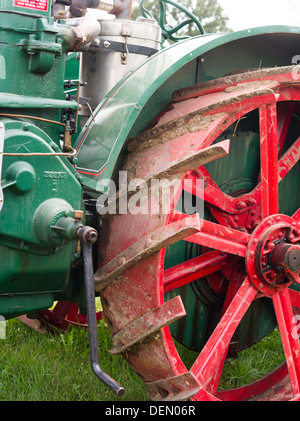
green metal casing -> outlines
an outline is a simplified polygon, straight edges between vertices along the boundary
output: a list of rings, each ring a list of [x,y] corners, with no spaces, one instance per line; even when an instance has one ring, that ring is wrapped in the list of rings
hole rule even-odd
[[[29,116],[60,122],[62,111],[66,109],[76,111],[78,104],[74,101],[67,101],[64,91],[64,82],[66,55],[63,39],[58,26],[51,16],[51,0],[36,1],[2,0],[0,6],[0,114],[0,121],[4,126],[4,154],[30,154],[26,155],[3,157],[1,186],[4,198],[0,221],[0,250],[2,262],[0,272],[0,313],[5,319],[51,307],[54,300],[65,298],[69,285],[71,265],[76,255],[76,242],[61,238],[51,227],[62,217],[69,223],[68,231],[72,233],[73,210],[83,210],[82,189],[71,162],[65,157],[57,156],[37,156],[33,154],[50,154],[61,152],[60,137],[64,127],[54,123],[22,117]],[[6,114],[19,116],[10,117]]]

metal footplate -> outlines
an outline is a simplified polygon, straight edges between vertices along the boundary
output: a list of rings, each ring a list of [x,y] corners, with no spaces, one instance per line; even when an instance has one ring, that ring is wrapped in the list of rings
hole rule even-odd
[[[152,310],[143,315],[118,332],[112,337],[113,347],[110,351],[111,354],[117,354],[122,353],[136,344],[141,342],[151,335],[152,335],[163,327],[173,322],[186,315],[185,309],[180,296],[177,296],[171,300]]]
[[[201,385],[193,374],[189,372],[176,376],[172,377],[153,382],[145,383],[148,389],[149,397],[152,401],[180,401],[187,400],[199,392],[202,386]]]

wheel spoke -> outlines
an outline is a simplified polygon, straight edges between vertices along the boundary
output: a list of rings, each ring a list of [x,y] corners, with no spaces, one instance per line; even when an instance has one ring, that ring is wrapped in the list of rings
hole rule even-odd
[[[257,295],[257,291],[251,284],[248,278],[246,278],[229,306],[192,367],[191,371],[198,379],[209,393],[215,393],[217,389],[220,379],[227,353],[231,338],[247,310]]]
[[[236,214],[246,210],[247,208],[259,203],[260,201],[260,191],[255,189],[250,193],[236,198],[227,194],[220,190],[218,186],[212,178],[209,173],[205,167],[201,167],[193,171],[197,176],[199,178],[204,180],[204,194],[205,202],[209,203],[217,208],[230,214]],[[203,198],[203,188],[200,192],[199,188],[199,196],[201,193]],[[196,193],[197,196],[197,189],[193,189]]]
[[[246,247],[250,238],[249,234],[236,230],[208,221],[204,220],[200,220],[200,232],[191,236],[186,238],[185,240],[200,245],[227,253],[236,255],[242,257],[246,257]]]
[[[293,219],[298,222],[300,219],[300,207],[295,213],[293,216]]]
[[[232,197],[221,191],[218,186],[211,177],[206,168],[202,167],[194,171],[198,177],[205,180],[205,185],[204,194],[206,202],[230,214],[235,214],[240,212],[239,205],[242,201],[245,207],[242,209],[245,211],[249,202],[251,207],[254,202],[257,206],[261,200],[260,196],[261,196],[262,183],[261,182],[249,193],[238,198]],[[294,166],[298,162],[300,155],[300,136],[278,161],[278,183],[282,180]],[[203,197],[203,188],[199,189],[193,185],[193,190],[191,193]],[[184,189],[187,190],[190,184],[187,184]],[[300,217],[300,209],[297,216],[298,220]],[[263,164],[267,165],[268,160],[266,159]],[[280,137],[284,135],[279,135]]]
[[[262,202],[262,217],[263,219],[273,214],[278,214],[278,144],[277,121],[277,116],[276,103],[272,104],[266,105],[260,108],[260,132],[261,154],[261,180]]]
[[[278,150],[279,154],[280,154],[283,148],[286,138],[291,121],[294,108],[294,104],[289,102],[287,106],[285,103],[283,107],[280,103],[278,114]]]
[[[284,351],[293,391],[295,397],[300,394],[300,348],[298,336],[293,334],[294,327],[293,322],[294,314],[293,316],[292,306],[288,289],[284,289],[280,294],[273,295],[273,302],[281,335]]]
[[[183,286],[209,275],[213,273],[221,270],[224,266],[228,266],[229,260],[227,254],[221,253],[217,251],[212,251],[200,256],[168,269],[164,273],[164,278],[163,282],[164,288],[164,292],[168,292]]]
[[[292,289],[289,289],[289,293],[292,306],[293,307],[297,309],[300,309],[300,292]]]
[[[239,289],[244,278],[242,274],[237,274],[236,278],[230,280],[228,288],[224,302],[221,315],[222,314],[223,315],[232,301]]]
[[[299,160],[300,154],[300,136],[294,143],[287,151],[282,157],[279,161],[279,179],[278,177],[279,183],[287,174],[295,165]]]
[[[205,202],[209,203],[229,213],[236,213],[236,203],[237,203],[236,199],[232,197],[221,191],[217,184],[214,181],[204,166],[194,171],[197,177],[190,175],[193,181],[193,184],[186,183],[185,187],[184,189],[190,193],[198,197],[204,197]],[[194,180],[203,179],[205,187],[199,188]]]

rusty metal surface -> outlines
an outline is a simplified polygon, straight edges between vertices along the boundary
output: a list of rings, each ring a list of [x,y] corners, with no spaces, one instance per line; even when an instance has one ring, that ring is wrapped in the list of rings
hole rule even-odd
[[[171,244],[187,237],[200,230],[200,224],[199,215],[196,214],[181,221],[174,222],[173,224],[157,229],[130,246],[123,252],[119,254],[96,272],[94,277],[95,283],[95,290],[99,291],[108,286],[111,281],[116,280],[119,276],[125,272],[131,267],[147,258],[161,249]]]
[[[113,347],[110,351],[111,354],[118,354],[123,352],[138,343],[143,341],[163,327],[186,315],[186,313],[181,298],[178,296],[171,300],[152,310],[140,317],[120,331],[115,334],[112,338],[113,343]]]
[[[164,379],[158,380],[160,381],[146,383],[147,387],[149,391],[149,397],[154,401],[177,401],[186,400],[194,395],[198,392],[201,387],[201,385],[193,374],[189,372],[180,375]]]

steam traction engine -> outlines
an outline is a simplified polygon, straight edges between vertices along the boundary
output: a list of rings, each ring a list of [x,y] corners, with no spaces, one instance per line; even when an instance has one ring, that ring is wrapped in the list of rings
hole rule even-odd
[[[1,237],[0,315],[6,319],[20,317],[41,322],[64,330],[70,325],[88,325],[92,368],[96,375],[120,396],[125,390],[100,369],[97,352],[96,319],[103,314],[95,311],[95,295],[100,296],[105,319],[112,336],[114,354],[123,354],[134,371],[143,378],[152,400],[245,400],[249,399],[300,400],[300,362],[297,320],[300,304],[299,286],[300,252],[299,125],[300,116],[298,70],[294,58],[299,54],[300,28],[280,26],[257,28],[226,34],[205,34],[199,20],[180,5],[188,19],[174,27],[165,23],[164,10],[166,3],[177,5],[171,0],[159,0],[159,26],[141,3],[142,17],[131,21],[131,3],[105,0],[2,0],[0,7],[0,91]],[[250,347],[279,326],[286,362],[266,377],[239,389],[220,391],[218,387],[226,357]],[[176,350],[177,342],[198,353],[193,364],[188,370]],[[198,27],[199,36],[183,39],[176,32],[191,21]],[[91,17],[95,8],[107,12],[103,19]],[[168,47],[160,43],[165,39],[172,41]],[[166,195],[164,183],[170,186]]]

